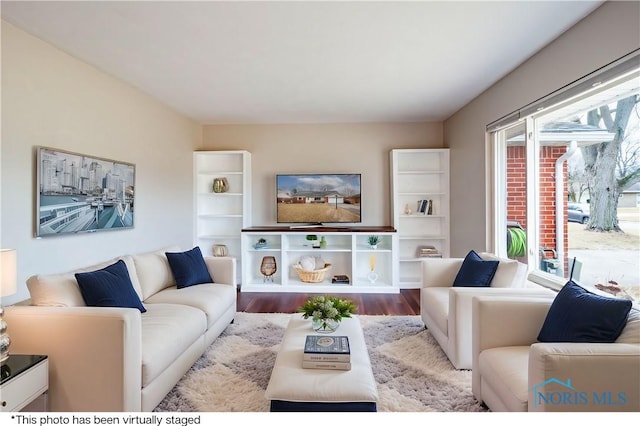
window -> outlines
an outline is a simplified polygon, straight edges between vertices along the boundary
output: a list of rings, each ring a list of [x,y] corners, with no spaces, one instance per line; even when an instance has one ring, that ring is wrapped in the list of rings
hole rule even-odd
[[[573,279],[585,286],[618,285],[617,291],[640,301],[640,275],[638,265],[640,257],[640,207],[637,202],[621,202],[626,191],[633,195],[627,199],[636,199],[634,191],[640,178],[640,70],[636,56],[634,66],[602,83],[573,94],[565,100],[553,94],[554,104],[525,107],[513,118],[490,130],[494,168],[494,192],[493,196],[494,228],[493,242],[497,254],[517,259],[529,265],[530,280],[558,289],[573,274]]]

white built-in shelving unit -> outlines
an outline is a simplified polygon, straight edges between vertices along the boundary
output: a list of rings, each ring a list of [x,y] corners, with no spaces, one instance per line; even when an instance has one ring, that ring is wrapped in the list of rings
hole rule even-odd
[[[391,171],[391,213],[394,228],[398,231],[398,260],[399,288],[419,288],[422,284],[422,263],[419,254],[420,247],[434,246],[443,257],[450,257],[450,197],[449,188],[450,176],[449,149],[395,149],[390,151]],[[432,200],[432,214],[418,212],[418,200]]]
[[[241,230],[251,225],[251,153],[247,151],[195,151],[194,156],[194,209],[195,213],[194,234],[194,245],[199,246],[204,256],[211,256],[213,246],[217,244],[227,245],[228,255],[236,258],[238,266],[237,277],[241,278]],[[217,193],[213,191],[213,182],[215,178],[226,178],[228,183],[228,191]]]
[[[305,229],[296,229],[275,227],[257,227],[246,229],[242,232],[242,283],[241,291],[258,292],[350,293],[399,293],[396,264],[397,234],[392,227],[329,228],[322,227]],[[302,282],[293,266],[304,256],[320,257],[331,266],[323,280],[317,283]],[[270,279],[266,279],[259,270],[264,256],[273,256],[277,264],[277,271]],[[325,237],[327,244],[325,248],[314,248],[305,236],[309,234]],[[331,283],[333,275],[346,275],[350,278],[348,284]],[[368,240],[369,235],[377,235],[382,240],[376,248],[369,247]],[[260,238],[267,240],[267,248],[254,248]],[[368,278],[372,267],[378,278],[373,282]]]

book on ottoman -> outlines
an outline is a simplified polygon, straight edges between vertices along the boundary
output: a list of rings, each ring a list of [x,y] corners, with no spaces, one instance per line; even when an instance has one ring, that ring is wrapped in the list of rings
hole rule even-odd
[[[315,369],[338,370],[351,370],[351,362],[342,362],[320,361],[303,361],[302,367],[306,369]]]
[[[305,343],[303,361],[328,362],[334,363],[339,362],[346,363],[350,363],[350,350],[349,341],[347,336],[330,336],[308,335]]]

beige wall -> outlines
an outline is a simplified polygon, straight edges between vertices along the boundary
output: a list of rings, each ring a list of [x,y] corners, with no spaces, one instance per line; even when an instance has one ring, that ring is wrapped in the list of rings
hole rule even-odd
[[[485,162],[485,131],[486,125],[566,85],[640,47],[640,2],[615,2],[609,1],[596,10],[514,71],[444,122],[444,142],[451,150],[452,235],[451,256],[463,256],[469,249],[488,250],[486,231],[490,214],[486,202],[488,193]]]
[[[204,127],[204,150],[244,149],[252,153],[252,219],[253,225],[275,225],[275,174],[282,173],[362,173],[363,226],[392,225],[390,217],[389,180],[389,151],[395,148],[442,148],[442,123],[378,124],[301,124],[279,125],[209,125]]]
[[[24,281],[32,274],[59,272],[109,259],[120,254],[133,253],[175,244],[190,249],[193,240],[192,199],[192,152],[202,141],[202,126],[178,114],[131,87],[62,52],[2,20],[2,98],[1,187],[0,246],[17,249],[19,294],[2,299],[3,305],[29,297]],[[136,164],[135,229],[36,239],[34,235],[34,211],[35,171],[34,148],[37,144]]]

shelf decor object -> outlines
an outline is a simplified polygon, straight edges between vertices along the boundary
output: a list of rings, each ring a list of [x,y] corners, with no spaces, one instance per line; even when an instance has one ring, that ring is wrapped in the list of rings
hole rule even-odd
[[[267,240],[263,238],[261,238],[255,243],[254,247],[256,250],[265,249],[269,248]]]
[[[213,192],[216,193],[224,193],[228,191],[229,189],[229,184],[227,178],[223,177],[218,177],[213,180]]]
[[[222,244],[214,244],[212,252],[214,257],[223,257],[228,256],[228,248],[226,245]]]
[[[375,284],[379,276],[375,271],[376,263],[376,255],[372,253],[369,257],[370,271],[367,276],[367,277],[371,284]]]
[[[324,268],[312,270],[306,270],[302,268],[299,264],[295,264],[294,267],[301,281],[305,283],[319,283],[324,281],[326,274],[329,270],[331,268],[331,264],[326,263]]]
[[[274,256],[263,256],[261,264],[260,271],[263,275],[263,281],[266,282],[268,281],[273,282],[273,276],[277,271],[277,264],[276,260]]]
[[[0,252],[0,295],[7,296],[14,294],[17,290],[17,270],[16,251],[12,249],[2,249]],[[9,356],[9,349],[11,341],[7,329],[7,323],[3,320],[4,309],[0,304],[0,362],[7,360]]]
[[[380,242],[380,237],[377,235],[370,235],[368,238],[368,242],[370,247],[373,249],[377,249],[377,247]]]

